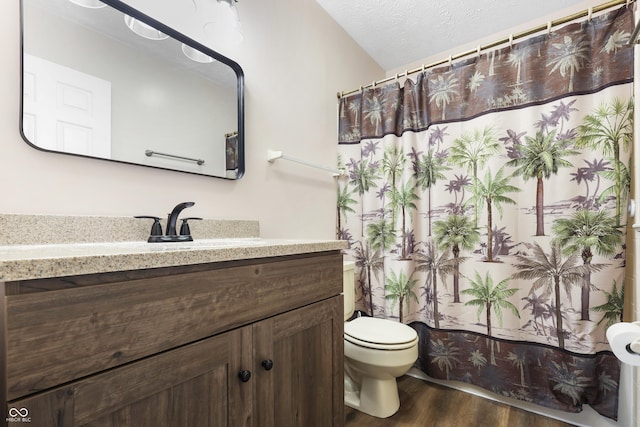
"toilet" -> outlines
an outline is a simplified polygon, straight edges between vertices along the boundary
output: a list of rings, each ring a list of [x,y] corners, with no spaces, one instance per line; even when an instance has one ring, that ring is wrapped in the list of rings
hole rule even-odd
[[[386,418],[396,413],[400,405],[396,378],[402,376],[412,367],[418,356],[418,337],[416,331],[407,325],[390,320],[367,317],[359,317],[347,322],[353,315],[355,307],[355,262],[345,261],[343,273],[345,319],[344,330],[344,369],[345,405],[375,417]]]

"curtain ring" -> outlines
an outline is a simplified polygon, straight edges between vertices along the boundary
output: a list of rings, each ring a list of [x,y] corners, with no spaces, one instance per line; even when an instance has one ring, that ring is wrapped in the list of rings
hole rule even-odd
[[[399,79],[399,75],[401,74],[397,73],[395,75],[395,80],[398,80]]]
[[[449,67],[452,67],[452,55],[449,55],[448,61]]]
[[[551,33],[552,23],[553,22],[549,21],[547,23],[547,32],[549,36]]]
[[[512,49],[513,47],[513,41],[514,37],[513,34],[510,34],[509,37],[509,45]]]
[[[481,45],[478,45],[477,48],[477,55],[480,56],[481,52]]]
[[[589,7],[588,10],[588,22],[591,22],[592,18],[593,11],[593,7]]]
[[[371,87],[374,88],[376,87],[376,82],[375,80],[371,83]]]

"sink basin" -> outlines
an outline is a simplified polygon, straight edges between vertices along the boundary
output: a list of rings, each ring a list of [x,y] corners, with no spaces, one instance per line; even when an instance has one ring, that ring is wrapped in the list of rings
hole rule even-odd
[[[265,240],[258,238],[224,238],[222,239],[205,239],[195,240],[191,242],[187,242],[197,247],[217,247],[224,246],[222,247],[237,246],[250,246],[263,245],[267,243]]]
[[[155,243],[145,243],[150,250],[168,251],[173,250],[215,249],[220,248],[245,247],[263,246],[267,244],[267,241],[259,238],[223,238],[219,239],[197,239],[193,241],[187,242]]]
[[[267,245],[269,241],[259,238],[222,238],[218,239],[199,239],[189,242],[151,243],[142,241],[66,244],[32,245],[0,246],[0,259],[18,259],[33,256],[51,257],[88,256],[100,255],[133,254],[153,252],[161,252],[233,248],[254,247]]]

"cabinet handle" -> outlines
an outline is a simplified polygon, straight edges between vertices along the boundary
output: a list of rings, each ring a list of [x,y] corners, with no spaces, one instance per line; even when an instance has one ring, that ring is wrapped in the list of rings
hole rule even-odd
[[[238,375],[241,381],[243,382],[247,382],[250,380],[251,376],[251,372],[248,370],[241,370]]]
[[[273,362],[271,359],[267,359],[262,361],[262,367],[267,371],[271,370],[273,367]]]

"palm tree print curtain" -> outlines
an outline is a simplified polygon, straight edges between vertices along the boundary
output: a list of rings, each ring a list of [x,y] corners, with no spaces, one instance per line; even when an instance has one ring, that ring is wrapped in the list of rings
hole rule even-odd
[[[630,178],[629,163],[632,138],[632,103],[633,50],[624,46],[633,28],[633,10],[623,7],[583,22],[574,23],[510,46],[419,74],[416,79],[372,88],[339,100],[339,155],[350,177],[340,184],[338,198],[338,233],[349,242],[348,256],[356,260],[358,269],[358,309],[374,316],[396,319],[416,328],[420,337],[420,355],[416,366],[433,378],[470,382],[499,394],[575,413],[586,403],[608,418],[617,418],[619,365],[605,339],[606,326],[621,320],[625,261],[624,230]]]

